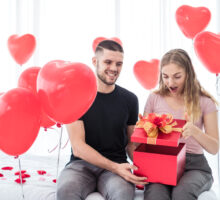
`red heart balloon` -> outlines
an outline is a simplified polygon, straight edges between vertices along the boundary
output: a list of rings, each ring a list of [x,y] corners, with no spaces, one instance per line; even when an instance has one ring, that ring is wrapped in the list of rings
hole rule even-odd
[[[122,42],[119,38],[115,37],[113,37],[109,39],[112,40],[116,42],[122,46],[123,46]]]
[[[19,78],[18,83],[18,87],[20,87],[28,89],[32,92],[37,96],[37,94],[36,83],[38,74],[41,68],[39,67],[30,67],[22,72]],[[54,125],[56,123],[50,119],[43,110],[44,109],[41,109],[40,124],[41,127],[48,128]]]
[[[98,44],[104,40],[108,39],[104,37],[98,37],[94,39],[92,46],[94,53],[95,51],[95,50]]]
[[[135,76],[139,83],[146,89],[151,89],[155,87],[157,85],[159,76],[159,60],[157,59],[152,59],[150,62],[144,61],[143,60],[136,62],[133,69],[134,73]]]
[[[193,7],[185,5],[184,5],[180,7],[179,7],[176,12],[176,21],[179,27],[185,36],[192,39],[198,33],[204,30],[208,24],[211,18],[211,14],[208,8],[204,7]]]
[[[96,78],[93,72],[87,65],[80,63],[74,63],[56,60],[48,63],[41,69],[38,75],[37,82],[37,90],[40,101],[46,114],[55,121],[63,124],[67,124],[73,122],[83,115],[89,108],[92,104],[96,96],[97,92]]]
[[[22,154],[28,150],[31,146],[35,140],[38,134],[40,126],[40,106],[39,102],[37,98],[33,93],[26,89],[22,88],[16,88],[11,90],[0,96],[0,149],[4,152],[10,155],[16,156]]]
[[[122,46],[122,43],[120,39],[116,37],[109,38],[101,37],[97,37],[93,42],[92,46],[94,53],[95,51],[95,50],[98,44],[104,40],[112,40],[118,43]]]
[[[24,88],[28,89],[34,93],[36,95],[37,95],[36,86],[36,84],[37,76],[41,68],[39,67],[30,67],[23,71],[19,77],[18,82],[18,86]]]
[[[215,34],[210,32],[204,31],[206,32],[202,32],[197,35],[194,40],[194,49],[198,57],[209,71],[213,73],[220,73],[220,58],[219,54],[220,50],[220,35]]]
[[[9,37],[8,42],[8,48],[11,55],[17,63],[21,65],[27,62],[28,60],[32,55],[35,49],[36,45],[36,41],[34,36],[30,34],[26,34],[24,35],[19,37],[18,35],[13,35]]]

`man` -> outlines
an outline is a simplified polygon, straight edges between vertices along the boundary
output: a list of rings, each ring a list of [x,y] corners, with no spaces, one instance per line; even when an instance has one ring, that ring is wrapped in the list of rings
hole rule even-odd
[[[92,62],[96,69],[97,82],[98,92],[95,101],[87,113],[78,120],[67,126],[73,152],[70,162],[61,173],[58,181],[57,200],[73,200],[84,199],[92,192],[97,191],[101,193],[105,199],[133,200],[134,196],[134,184],[146,184],[145,177],[138,177],[132,174],[131,170],[138,169],[127,162],[126,151],[131,158],[135,145],[130,142],[130,137],[132,133],[138,117],[138,101],[136,96],[127,90],[115,84],[116,81],[121,71],[123,63],[123,48],[116,42],[109,40],[104,40],[97,47]]]

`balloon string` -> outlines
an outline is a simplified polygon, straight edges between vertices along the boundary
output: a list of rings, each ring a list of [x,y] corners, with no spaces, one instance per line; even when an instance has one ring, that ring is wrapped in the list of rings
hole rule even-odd
[[[220,96],[220,77],[218,73],[216,75],[216,91],[218,96]],[[220,185],[220,152],[218,152],[218,164],[217,162],[218,166],[218,179]]]
[[[23,186],[23,179],[21,171],[21,167],[20,158],[18,155],[19,168],[20,180],[22,195],[22,199],[24,200],[25,199],[24,195]]]
[[[58,143],[55,147],[50,150],[48,148],[48,153],[51,153],[57,149],[58,145]],[[66,148],[66,147],[69,141],[69,140],[68,138],[66,142],[63,146],[63,147],[60,148],[62,149]]]
[[[55,147],[50,150],[48,148],[48,153],[51,153],[57,149],[58,145],[58,143]],[[59,131],[55,128],[52,128],[50,129],[55,130],[59,135]]]
[[[61,148],[64,149],[66,147],[69,141],[69,139],[68,139],[64,146]]]
[[[50,150],[48,148],[48,153],[51,153],[57,149],[58,145],[58,143],[55,147]]]
[[[217,73],[216,75],[216,89],[217,95],[220,95],[220,77]]]
[[[61,126],[60,133],[59,145],[58,152],[57,162],[57,166],[56,179],[57,181],[58,175],[59,164],[60,158],[60,152],[61,146],[62,136],[63,130],[63,126]]]

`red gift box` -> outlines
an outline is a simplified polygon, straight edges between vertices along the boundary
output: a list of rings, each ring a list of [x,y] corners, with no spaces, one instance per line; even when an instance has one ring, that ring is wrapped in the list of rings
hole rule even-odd
[[[179,139],[182,133],[175,131],[170,132],[172,133],[166,134],[160,132],[160,130],[156,140],[156,144],[147,144],[149,138],[143,128],[136,128],[133,133],[131,137],[131,142],[141,143],[133,153],[133,161],[134,165],[138,167],[138,170],[135,170],[134,173],[135,175],[147,177],[147,182],[159,183],[176,186],[178,182],[184,171],[185,165],[185,160],[186,148],[184,143],[179,143]],[[174,127],[182,128],[186,122],[185,120],[181,120],[175,119],[177,123]]]

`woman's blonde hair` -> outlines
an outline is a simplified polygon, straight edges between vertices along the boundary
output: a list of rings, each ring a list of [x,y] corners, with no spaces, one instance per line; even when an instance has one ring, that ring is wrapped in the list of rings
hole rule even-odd
[[[198,120],[201,115],[200,100],[200,96],[205,96],[212,99],[217,105],[217,101],[202,87],[197,79],[191,60],[187,52],[181,49],[173,49],[166,53],[162,58],[160,65],[159,89],[155,92],[160,95],[164,96],[168,95],[169,91],[169,90],[165,85],[163,82],[162,77],[162,67],[164,66],[172,63],[177,65],[181,67],[185,70],[186,74],[185,83],[182,93],[184,97],[184,103],[185,113],[186,111],[188,116],[194,123]]]

